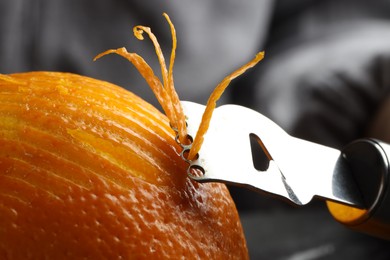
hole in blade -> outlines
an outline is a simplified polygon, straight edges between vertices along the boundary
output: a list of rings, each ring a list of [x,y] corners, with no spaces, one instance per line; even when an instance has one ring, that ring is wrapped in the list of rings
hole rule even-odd
[[[264,151],[263,146],[264,146],[258,136],[254,134],[249,134],[253,164],[254,168],[259,171],[265,171],[267,170],[269,166],[270,156]]]
[[[203,167],[196,165],[191,165],[188,169],[188,174],[189,174],[194,177],[203,177],[205,175],[205,171],[204,171]]]

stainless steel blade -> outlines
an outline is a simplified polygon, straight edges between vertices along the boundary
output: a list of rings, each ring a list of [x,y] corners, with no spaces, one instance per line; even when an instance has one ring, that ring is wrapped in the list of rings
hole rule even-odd
[[[246,186],[253,189],[281,196],[298,205],[304,205],[311,201],[314,196],[358,207],[364,207],[361,196],[349,172],[348,166],[344,164],[342,154],[338,150],[303,140],[292,137],[270,119],[253,110],[238,105],[225,105],[219,107],[215,110],[207,133],[204,138],[204,142],[196,160],[190,162],[190,168],[200,168],[203,172],[202,176],[189,176],[200,182],[222,182],[237,185]],[[187,119],[188,131],[191,136],[195,137],[205,106],[190,102],[183,101],[182,103]],[[263,150],[270,156],[270,163],[267,171],[259,171],[254,167],[250,142],[250,135],[256,135]]]

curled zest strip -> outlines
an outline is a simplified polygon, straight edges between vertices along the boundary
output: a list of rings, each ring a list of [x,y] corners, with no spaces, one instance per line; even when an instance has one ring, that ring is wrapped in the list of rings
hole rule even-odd
[[[178,134],[178,139],[181,144],[191,147],[188,156],[186,160],[189,161],[194,159],[199,151],[203,142],[204,136],[208,129],[211,120],[212,114],[216,106],[216,103],[232,80],[244,73],[248,69],[256,65],[264,56],[264,52],[260,52],[248,63],[244,65],[226,77],[219,83],[210,96],[198,130],[194,140],[192,144],[188,144],[187,132],[185,115],[178,96],[174,86],[173,69],[176,52],[177,42],[175,28],[168,15],[165,12],[163,15],[167,21],[170,27],[172,36],[172,48],[169,69],[167,68],[162,51],[157,39],[149,27],[141,26],[135,26],[133,29],[134,36],[139,40],[144,40],[143,33],[145,32],[149,37],[153,44],[160,64],[163,83],[160,80],[154,73],[152,69],[142,57],[135,53],[129,53],[125,48],[111,49],[97,55],[94,59],[94,61],[106,55],[114,53],[119,55],[130,61],[136,68],[149,85],[170,121],[171,126]]]
[[[171,53],[169,70],[167,70],[165,59],[157,39],[149,27],[143,26],[135,26],[133,29],[134,36],[139,40],[143,40],[144,38],[143,34],[144,32],[148,35],[154,46],[161,69],[163,84],[154,73],[151,68],[142,57],[134,53],[130,53],[124,48],[114,49],[108,50],[96,56],[93,60],[96,60],[108,54],[115,53],[129,60],[137,69],[151,88],[169,120],[172,128],[177,129],[179,142],[185,144],[188,142],[187,137],[187,132],[184,113],[178,96],[174,87],[173,72],[173,68],[177,43],[175,29],[168,15],[164,12],[164,16],[169,24],[172,35],[172,51]]]
[[[174,107],[177,123],[176,127],[178,131],[179,139],[182,144],[187,144],[188,140],[187,137],[186,120],[184,112],[180,102],[179,96],[175,90],[174,86],[173,69],[176,52],[177,43],[176,32],[175,28],[168,15],[164,12],[164,16],[168,22],[171,30],[172,38],[172,49],[170,58],[170,62],[168,74],[168,80],[167,89]]]
[[[247,70],[251,68],[264,58],[264,52],[259,52],[252,60],[235,71],[226,77],[219,83],[210,96],[207,103],[199,128],[192,144],[192,146],[188,155],[188,160],[193,160],[199,151],[203,142],[205,133],[207,132],[211,120],[212,114],[216,106],[216,103],[219,99],[232,80],[243,74]]]
[[[133,29],[134,36],[139,40],[143,40],[144,39],[143,34],[144,32],[147,33],[153,44],[155,48],[155,52],[156,52],[161,69],[161,74],[162,74],[164,89],[168,84],[168,73],[167,68],[165,63],[165,59],[163,55],[162,51],[157,39],[149,27],[141,26],[135,26]]]
[[[167,100],[170,100],[169,96],[167,92],[163,87],[160,81],[151,68],[142,57],[137,54],[127,52],[126,48],[122,47],[117,49],[111,49],[97,55],[94,59],[94,61],[106,55],[114,53],[119,55],[125,58],[131,62],[136,68],[142,76],[146,81],[154,93],[158,101],[162,107],[168,118],[171,120],[174,116],[173,106],[171,102],[167,102]]]

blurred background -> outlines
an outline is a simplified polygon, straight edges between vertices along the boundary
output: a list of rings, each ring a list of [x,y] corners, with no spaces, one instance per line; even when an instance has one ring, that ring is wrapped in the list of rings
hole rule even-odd
[[[93,63],[92,58],[100,52],[113,48],[124,47],[143,56],[156,72],[160,71],[151,41],[140,42],[132,36],[132,28],[136,25],[150,26],[156,35],[167,58],[171,48],[171,32],[161,13],[168,13],[176,27],[178,43],[174,73],[176,88],[182,100],[190,100],[204,104],[212,91],[222,78],[254,57],[258,51],[265,50],[267,56],[259,65],[232,83],[219,103],[236,103],[256,109],[276,122],[292,135],[334,147],[339,148],[358,138],[372,135],[390,143],[390,1],[338,0],[275,0],[200,0],[196,1],[182,0],[113,0],[109,1],[47,0],[0,0],[0,73],[13,73],[38,70],[72,72],[112,82],[130,90],[158,107],[157,101],[142,78],[131,64],[119,56],[111,55]],[[240,189],[230,188],[237,205],[245,231],[252,259],[390,259],[390,243],[348,230],[332,219],[322,201],[315,201],[309,206],[296,208],[269,197]]]

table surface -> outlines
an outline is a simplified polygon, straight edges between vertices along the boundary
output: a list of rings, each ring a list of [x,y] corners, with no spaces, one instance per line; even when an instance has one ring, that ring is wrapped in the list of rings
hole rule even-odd
[[[266,210],[244,211],[240,213],[241,219],[246,237],[251,259],[283,259],[296,260],[319,259],[390,259],[390,242],[352,231],[335,221],[327,210],[325,204],[302,207],[277,207]]]

